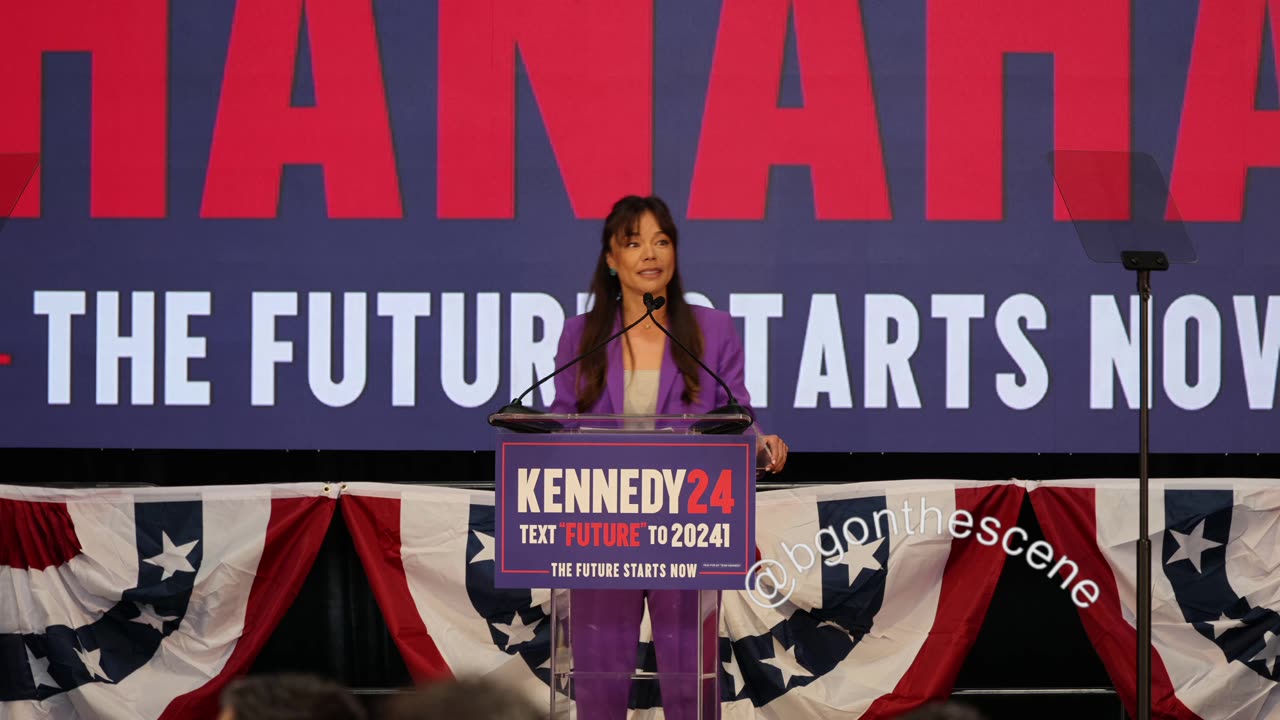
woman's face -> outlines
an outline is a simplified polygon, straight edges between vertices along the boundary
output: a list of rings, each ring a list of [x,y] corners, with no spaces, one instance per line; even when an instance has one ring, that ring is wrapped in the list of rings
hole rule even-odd
[[[633,233],[623,233],[614,238],[611,249],[606,258],[608,265],[615,270],[624,293],[641,296],[647,292],[656,296],[665,296],[666,288],[675,270],[675,250],[671,238],[662,231],[652,213],[646,212],[641,217]]]

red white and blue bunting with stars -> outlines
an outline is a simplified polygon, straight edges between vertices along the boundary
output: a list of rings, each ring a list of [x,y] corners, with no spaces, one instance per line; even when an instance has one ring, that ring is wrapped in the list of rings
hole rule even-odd
[[[421,680],[458,675],[487,675],[546,700],[549,677],[549,591],[493,588],[493,493],[439,487],[353,483],[338,488],[318,484],[76,490],[0,486],[0,716],[7,718],[213,718],[218,693],[232,677],[246,671],[303,584],[336,508],[340,507],[388,625],[413,675]],[[817,717],[886,718],[948,692],[978,632],[1005,563],[1025,561],[974,535],[959,539],[916,515],[911,526],[856,544],[840,536],[839,562],[831,551],[802,573],[788,602],[767,609],[738,591],[723,593],[720,646],[722,712],[727,719]],[[1151,521],[1154,565],[1153,695],[1157,717],[1210,720],[1280,720],[1280,481],[1253,479],[1152,481]],[[791,563],[782,546],[814,545],[816,532],[860,518],[873,528],[877,512],[924,504],[946,516],[957,509],[1014,528],[1026,498],[1057,557],[1067,557],[1099,587],[1098,599],[1078,613],[1129,711],[1134,714],[1136,481],[971,482],[918,480],[769,491],[759,494],[757,543],[761,557]],[[637,685],[631,701],[635,718],[661,718],[660,696]],[[638,639],[637,668],[657,669],[645,624]],[[1025,542],[1011,534],[1014,549],[1025,555]]]
[[[336,487],[301,485],[67,490],[0,486],[0,716],[9,720],[84,718],[212,718],[217,712],[217,695],[230,679],[245,672],[295,597],[313,563],[335,508]]]

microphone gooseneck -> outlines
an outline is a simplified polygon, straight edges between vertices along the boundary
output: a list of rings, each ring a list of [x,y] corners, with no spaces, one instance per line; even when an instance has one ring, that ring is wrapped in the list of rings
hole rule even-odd
[[[654,298],[651,293],[644,293],[644,301],[647,311],[645,317],[649,317],[658,328],[688,355],[694,359],[725,391],[728,398],[728,403],[712,410],[709,414],[722,415],[745,415],[750,417],[751,413],[738,403],[732,391],[720,376],[712,370],[694,353],[665,328],[651,313],[665,305],[665,297]],[[712,423],[703,420],[693,426],[705,434],[729,434],[743,431],[749,425],[731,421]]]
[[[604,347],[633,328],[646,318],[653,318],[650,311],[605,340],[574,358],[542,379],[538,380],[510,403],[498,410],[495,415],[503,414],[544,415],[543,411],[523,405],[522,400],[542,384]],[[509,422],[495,421],[491,415],[490,420],[490,425],[497,425],[513,429],[534,432],[542,432],[559,427],[559,423],[540,423],[547,428],[539,430],[524,424],[516,425]],[[646,293],[646,308],[653,299],[652,295]]]
[[[644,293],[643,300],[646,310],[645,314],[605,340],[574,358],[542,379],[538,380],[510,403],[497,411],[489,420],[490,424],[524,432],[550,432],[561,427],[559,423],[545,422],[534,422],[524,423],[517,421],[495,420],[494,416],[504,414],[538,416],[546,413],[522,404],[522,400],[542,384],[601,349],[648,318],[684,352],[691,357],[724,389],[729,400],[727,404],[714,409],[708,414],[721,415],[740,415],[751,417],[751,413],[737,401],[732,391],[722,378],[704,363],[701,358],[681,342],[654,317],[653,313],[666,305],[666,297],[655,297],[650,293]],[[745,430],[751,424],[738,421],[701,421],[693,425],[695,429],[705,434],[734,434]]]

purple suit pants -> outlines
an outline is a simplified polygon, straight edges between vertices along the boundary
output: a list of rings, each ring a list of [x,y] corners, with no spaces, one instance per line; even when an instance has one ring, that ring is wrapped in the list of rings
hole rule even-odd
[[[639,632],[646,596],[648,600],[664,715],[669,720],[693,720],[696,716],[699,662],[697,643],[701,633],[704,652],[700,662],[704,672],[711,672],[718,678],[718,593],[701,593],[691,590],[594,590],[576,589],[571,591],[570,627],[575,673],[582,673],[574,681],[578,717],[584,720],[625,720],[631,684],[629,674],[636,669]],[[703,683],[702,717],[706,720],[719,718],[719,685],[716,681]],[[591,673],[615,673],[620,676],[614,679],[584,675]]]

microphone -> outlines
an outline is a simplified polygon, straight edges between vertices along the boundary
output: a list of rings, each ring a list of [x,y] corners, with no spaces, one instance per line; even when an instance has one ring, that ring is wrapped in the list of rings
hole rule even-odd
[[[522,400],[534,390],[563,371],[575,365],[585,358],[598,351],[648,318],[652,318],[653,308],[648,308],[648,303],[653,297],[646,292],[646,302],[647,312],[634,322],[628,325],[607,339],[571,360],[547,376],[536,382],[510,403],[488,417],[488,423],[493,426],[502,427],[520,432],[532,432],[549,433],[564,427],[556,421],[545,421],[524,423],[510,420],[496,420],[494,416],[502,414],[516,414],[533,416],[544,415],[543,411],[522,405]]]
[[[651,314],[665,305],[665,297],[656,298],[650,293],[644,293],[643,300],[647,311],[644,317],[652,318],[654,324],[670,339],[687,354],[695,360],[725,391],[729,400],[727,404],[711,410],[709,414],[718,415],[729,415],[740,414],[750,417],[751,413],[738,403],[732,391],[720,376],[712,370],[694,353],[682,343]],[[693,424],[692,428],[704,434],[737,434],[749,427],[750,423],[743,424],[739,419],[725,422],[707,421],[699,421]]]

